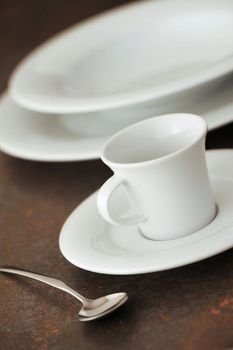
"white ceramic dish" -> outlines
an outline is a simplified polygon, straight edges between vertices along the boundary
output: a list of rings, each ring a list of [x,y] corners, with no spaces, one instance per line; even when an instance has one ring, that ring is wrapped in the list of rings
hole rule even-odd
[[[2,96],[0,102],[0,149],[6,153],[24,159],[42,161],[70,161],[94,159],[99,158],[102,147],[107,138],[122,128],[146,117],[164,113],[187,112],[197,114],[203,116],[207,121],[209,130],[216,128],[233,121],[233,84],[227,80],[221,84],[214,87],[206,93],[203,91],[201,96],[191,98],[192,94],[186,99],[187,94],[183,94],[181,100],[185,101],[190,100],[190,106],[182,105],[182,101],[173,105],[157,106],[151,106],[150,110],[143,110],[143,108],[116,110],[80,115],[71,115],[57,116],[30,111],[20,107],[12,101],[7,94]]]
[[[164,0],[162,1],[142,1],[117,9],[73,27],[54,37],[30,54],[15,70],[10,81],[10,93],[15,101],[26,108],[42,112],[67,113],[93,111],[139,103],[160,98],[206,82],[228,73],[233,70],[233,2],[229,0]]]
[[[207,160],[213,189],[218,206],[218,213],[215,219],[207,226],[203,229],[186,237],[168,241],[151,241],[141,236],[136,226],[124,228],[111,225],[105,222],[97,211],[96,200],[96,192],[92,195],[81,204],[69,217],[62,228],[59,241],[61,252],[68,261],[80,268],[95,272],[109,274],[133,274],[153,272],[177,267],[196,262],[214,255],[233,247],[233,220],[232,216],[233,208],[233,150],[219,150],[207,152]],[[119,214],[127,214],[127,205],[119,200],[121,193],[116,193],[114,198],[115,204],[118,203],[117,210]]]

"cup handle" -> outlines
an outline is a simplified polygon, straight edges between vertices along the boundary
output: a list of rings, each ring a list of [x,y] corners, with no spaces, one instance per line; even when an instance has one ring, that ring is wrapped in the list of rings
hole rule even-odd
[[[115,217],[110,213],[109,206],[112,194],[118,187],[122,185],[124,186],[124,179],[121,178],[114,174],[114,175],[105,182],[100,189],[98,193],[97,200],[97,206],[100,213],[105,220],[111,224],[121,226],[128,226],[137,224],[145,220],[145,217],[141,214],[137,213],[129,217],[125,218],[119,218]]]

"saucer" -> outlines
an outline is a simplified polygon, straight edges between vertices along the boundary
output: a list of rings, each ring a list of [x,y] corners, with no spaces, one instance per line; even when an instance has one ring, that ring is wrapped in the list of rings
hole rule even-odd
[[[215,218],[208,226],[197,232],[182,238],[166,241],[152,241],[143,237],[136,226],[122,228],[108,224],[98,213],[96,203],[97,192],[86,199],[67,219],[60,233],[59,245],[62,253],[67,260],[76,266],[89,271],[107,274],[119,274],[126,275],[153,272],[174,268],[202,260],[222,252],[233,247],[233,219],[232,215],[233,209],[233,150],[228,150],[207,151],[207,162],[213,189],[218,207],[218,212]],[[119,214],[127,214],[128,206],[123,201],[117,190],[114,196],[115,208]]]
[[[94,159],[99,158],[101,149],[106,140],[117,131],[126,126],[142,119],[142,112],[146,118],[146,112],[132,109],[128,111],[121,111],[117,110],[81,115],[62,115],[44,114],[27,110],[19,106],[6,94],[1,97],[0,104],[0,150],[6,153],[24,159],[40,161],[72,161]],[[201,97],[197,99],[188,107],[167,109],[166,113],[183,111],[200,115],[204,117],[208,124],[208,129],[211,130],[218,127],[233,121],[233,84],[227,81],[212,90],[210,95],[203,93]],[[157,115],[152,110],[148,116]]]
[[[132,105],[136,103],[143,103],[180,92],[227,74],[233,70],[233,42],[232,38],[233,28],[233,3],[228,0],[168,0],[164,1],[142,1],[113,10],[77,25],[55,36],[35,50],[19,64],[11,77],[9,86],[11,95],[16,102],[26,108],[46,113],[64,113],[87,112]]]

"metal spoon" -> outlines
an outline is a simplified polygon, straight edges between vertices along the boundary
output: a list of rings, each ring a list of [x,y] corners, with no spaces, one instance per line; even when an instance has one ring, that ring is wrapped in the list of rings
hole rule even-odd
[[[84,297],[72,289],[63,282],[59,280],[42,275],[35,273],[18,269],[19,268],[5,267],[0,267],[0,272],[8,273],[13,274],[19,275],[31,278],[54,287],[70,294],[77,299],[82,303],[82,307],[79,312],[78,315],[80,321],[89,321],[97,319],[107,315],[112,312],[126,302],[128,298],[127,294],[123,292],[111,294],[104,296],[94,300],[88,299]]]

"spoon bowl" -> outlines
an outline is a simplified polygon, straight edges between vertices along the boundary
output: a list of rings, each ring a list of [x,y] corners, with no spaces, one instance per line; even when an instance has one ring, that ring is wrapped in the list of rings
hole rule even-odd
[[[85,302],[79,312],[79,320],[82,321],[90,321],[107,315],[112,312],[126,302],[128,298],[127,294],[123,292],[119,292],[121,293],[116,293],[107,295],[94,300],[91,300],[87,302]]]

